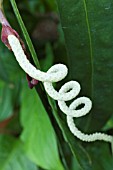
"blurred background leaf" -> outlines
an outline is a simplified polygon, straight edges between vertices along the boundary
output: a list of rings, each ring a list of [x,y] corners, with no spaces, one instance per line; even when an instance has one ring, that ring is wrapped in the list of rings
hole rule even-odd
[[[37,170],[37,169],[36,165],[31,162],[25,155],[23,149],[22,141],[21,143],[20,141],[15,139],[12,137],[11,137],[4,135],[5,136],[1,135],[0,136],[0,169],[3,170],[16,170],[14,169],[19,170]]]

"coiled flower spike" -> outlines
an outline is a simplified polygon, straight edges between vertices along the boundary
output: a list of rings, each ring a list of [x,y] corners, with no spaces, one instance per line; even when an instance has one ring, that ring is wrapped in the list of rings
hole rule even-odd
[[[90,111],[92,107],[92,103],[90,99],[86,97],[80,97],[76,99],[71,103],[69,107],[66,105],[66,101],[72,100],[74,98],[79,94],[80,90],[80,85],[79,83],[75,81],[71,81],[64,84],[59,91],[59,92],[56,91],[51,83],[60,81],[63,79],[67,76],[68,70],[66,66],[62,64],[57,64],[51,67],[46,73],[39,70],[34,67],[29,61],[26,57],[26,56],[20,43],[18,38],[14,35],[9,35],[8,37],[8,41],[13,52],[16,58],[16,59],[21,67],[29,76],[34,78],[35,79],[43,82],[45,89],[49,96],[58,101],[59,108],[63,111],[61,112],[66,113],[68,126],[71,132],[78,138],[83,141],[90,142],[96,141],[97,140],[101,140],[112,143],[113,141],[113,137],[110,135],[109,135],[102,133],[98,132],[100,133],[86,134],[82,133],[81,131],[76,128],[73,117],[78,117],[85,116]],[[76,110],[77,107],[82,104],[84,104],[84,107],[78,110]]]

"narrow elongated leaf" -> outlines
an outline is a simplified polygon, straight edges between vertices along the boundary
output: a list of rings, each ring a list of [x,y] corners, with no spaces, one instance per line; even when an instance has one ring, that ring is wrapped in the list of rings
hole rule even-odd
[[[28,159],[25,155],[22,148],[23,148],[23,146],[21,142],[17,140],[14,139],[14,138],[7,136],[0,136],[0,170],[37,170],[37,167],[30,161]]]
[[[21,138],[23,141],[25,146],[26,152],[30,159],[43,168],[50,170],[62,170],[64,169],[60,161],[58,154],[57,145],[54,131],[50,122],[50,121],[38,95],[35,90],[29,90],[26,86],[23,88],[22,95],[22,101],[21,118],[21,122],[23,126],[23,132]]]
[[[64,32],[67,49],[70,66],[69,68],[70,72],[70,78],[76,80],[80,82],[82,87],[82,94],[90,97],[93,101],[92,116],[89,117],[87,127],[90,127],[90,130],[96,130],[101,128],[109,118],[113,112],[112,104],[113,98],[113,70],[112,72],[113,64],[113,55],[112,57],[113,51],[113,24],[112,20],[113,16],[113,3],[109,0],[104,0],[100,1],[96,0],[70,0],[72,1],[66,0],[57,0],[58,5],[62,24],[62,27]],[[82,118],[83,119],[82,124],[86,119]]]

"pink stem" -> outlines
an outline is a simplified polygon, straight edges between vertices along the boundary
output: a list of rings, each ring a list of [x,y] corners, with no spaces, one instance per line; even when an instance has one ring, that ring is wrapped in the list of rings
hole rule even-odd
[[[11,27],[4,15],[1,9],[0,10],[0,23],[3,25]]]

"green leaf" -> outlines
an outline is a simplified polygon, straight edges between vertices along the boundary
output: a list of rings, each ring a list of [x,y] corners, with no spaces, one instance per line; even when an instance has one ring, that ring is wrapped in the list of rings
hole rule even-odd
[[[92,113],[89,117],[85,125],[89,131],[95,130],[99,130],[106,122],[110,117],[113,112],[112,104],[113,98],[113,74],[112,70],[113,66],[113,28],[112,30],[113,24],[112,20],[113,16],[113,3],[111,3],[111,0],[105,0],[101,1],[95,0],[70,0],[72,1],[66,0],[57,0],[59,10],[61,19],[62,26],[64,33],[68,56],[70,66],[69,67],[70,79],[76,80],[80,82],[82,87],[82,93],[79,95],[85,95],[89,97],[93,100],[93,106]],[[82,127],[86,120],[85,118],[81,118],[82,122]],[[90,130],[89,129],[90,126]]]
[[[0,170],[37,170],[37,167],[30,161],[28,159],[25,155],[23,151],[23,145],[20,141],[13,138],[9,136],[0,136]]]
[[[50,170],[62,170],[64,169],[61,163],[58,155],[58,151],[57,146],[55,134],[47,114],[38,95],[35,90],[29,90],[25,85],[22,91],[22,99],[21,118],[21,122],[23,126],[23,132],[21,136],[21,138],[24,143],[26,152],[30,159],[43,168]]]
[[[20,14],[19,15],[19,11],[16,4],[15,0],[10,0],[12,6],[15,14],[19,23],[23,33],[26,41],[29,49],[30,51],[35,64],[37,67],[38,68],[40,68],[39,62],[37,56],[36,52],[35,51],[31,40],[28,33],[26,28],[24,24]]]

